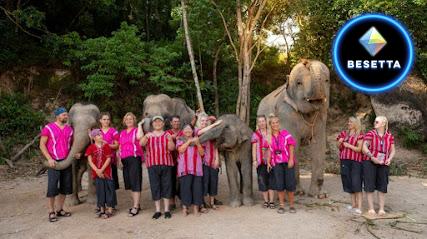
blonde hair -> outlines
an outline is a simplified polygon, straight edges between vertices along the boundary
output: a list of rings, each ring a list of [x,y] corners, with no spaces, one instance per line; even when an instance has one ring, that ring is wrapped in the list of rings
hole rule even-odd
[[[356,117],[352,116],[353,117],[349,117],[349,120],[354,124],[356,129],[355,128],[356,134],[360,134],[360,133],[362,129],[362,125],[360,119]]]
[[[267,130],[268,128],[268,120],[266,116],[264,115],[257,115],[256,120],[257,121],[256,124],[256,130],[259,130],[258,123],[258,119],[260,118],[264,118],[267,124]]]
[[[378,116],[374,119],[376,120],[380,120],[385,123],[385,132],[388,132],[388,119],[384,116]]]
[[[205,126],[209,126],[210,125],[209,116],[207,113],[203,112],[202,112],[198,114],[198,117],[196,123],[196,128],[200,129],[201,128],[200,124],[201,126],[201,122],[202,118],[207,118],[207,125]]]
[[[125,127],[126,126],[125,121],[125,119],[129,116],[131,116],[134,122],[134,127],[136,124],[136,116],[131,112],[127,112],[123,118],[122,123]]]
[[[272,114],[269,114],[267,122],[267,128],[268,136],[267,140],[270,145],[271,143],[272,136],[272,132],[271,123],[274,118],[275,119],[280,120],[278,116],[277,117],[274,113],[270,113]]]

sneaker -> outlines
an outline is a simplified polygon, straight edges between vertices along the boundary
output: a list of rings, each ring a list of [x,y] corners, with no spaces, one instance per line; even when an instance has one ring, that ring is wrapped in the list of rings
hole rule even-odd
[[[360,209],[356,208],[353,210],[353,213],[356,215],[361,215],[362,213],[362,211]]]
[[[152,217],[152,219],[156,219],[155,220],[160,218],[162,214],[160,213],[162,212],[155,212]]]
[[[350,205],[347,205],[346,208],[347,210],[352,211],[353,209],[354,208]]]
[[[164,218],[167,219],[171,218],[172,216],[171,212],[168,211],[164,213]]]

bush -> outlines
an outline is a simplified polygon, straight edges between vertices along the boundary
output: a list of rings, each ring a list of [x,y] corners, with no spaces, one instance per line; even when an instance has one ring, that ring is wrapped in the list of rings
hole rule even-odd
[[[0,157],[9,158],[11,157],[13,152],[17,145],[26,143],[36,135],[40,131],[39,127],[43,124],[44,116],[41,112],[37,112],[33,110],[27,98],[21,94],[6,94],[0,93],[0,133],[1,143],[4,150],[0,150]],[[4,163],[2,160],[0,163]]]
[[[394,176],[398,176],[407,175],[408,172],[407,165],[406,163],[398,162],[400,163],[394,162],[392,162],[389,169],[390,175]]]
[[[422,134],[415,131],[411,129],[407,128],[403,128],[399,130],[399,136],[402,140],[404,147],[409,148],[416,148],[420,146],[423,141],[423,137]]]

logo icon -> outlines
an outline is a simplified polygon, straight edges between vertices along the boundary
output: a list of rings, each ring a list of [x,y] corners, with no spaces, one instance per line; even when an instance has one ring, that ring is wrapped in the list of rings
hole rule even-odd
[[[413,48],[413,43],[407,30],[399,21],[390,16],[381,14],[373,13],[375,14],[365,14],[354,18],[345,23],[337,33],[334,39],[332,50],[332,61],[334,68],[342,82],[356,91],[369,94],[377,94],[392,90],[400,85],[406,78],[412,68],[415,54]]]
[[[362,45],[368,52],[371,56],[375,56],[387,43],[387,42],[375,27],[371,27],[359,40],[359,41]]]

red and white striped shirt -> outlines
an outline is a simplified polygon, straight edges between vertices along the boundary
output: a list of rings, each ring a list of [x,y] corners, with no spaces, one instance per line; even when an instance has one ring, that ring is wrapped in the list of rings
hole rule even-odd
[[[218,168],[216,167],[214,167],[215,157],[216,159],[215,141],[214,140],[210,140],[208,141],[207,141],[202,145],[205,153],[203,157],[203,161],[204,165],[214,168]]]
[[[176,147],[171,153],[173,161],[174,161],[174,165],[177,165],[178,152]],[[182,136],[183,134],[182,130],[179,130],[177,134],[176,133],[176,138],[174,139],[173,140],[176,145],[177,138]],[[175,133],[172,129],[168,129],[170,130],[165,131],[171,135],[174,135]]]
[[[344,146],[342,143],[339,148],[339,156],[340,160],[351,160],[359,162],[363,161],[362,160],[362,153],[360,152],[356,152],[353,150]],[[337,136],[337,140],[343,139],[343,143],[344,142],[348,143],[354,146],[357,146],[358,142],[359,141],[363,141],[364,135],[363,137],[363,133],[357,134],[350,134],[348,131],[344,130]]]
[[[197,146],[193,145],[189,145],[184,153],[179,153],[178,159],[177,176],[179,177],[187,175],[202,176],[203,176],[202,159],[202,158],[198,151]],[[178,139],[177,142],[176,147],[178,148],[186,142],[182,139]]]
[[[168,149],[168,134],[170,137],[170,134],[164,131],[161,135],[157,136],[153,134],[152,135],[152,136],[148,138],[146,146],[145,145],[147,152],[147,158],[148,156],[146,163],[147,168],[158,165],[170,166],[174,166],[174,164],[171,153]]]
[[[372,153],[373,157],[377,157],[379,152],[380,153],[384,153],[386,155],[385,156],[384,160],[388,160],[391,152],[391,147],[394,143],[394,136],[388,131],[382,136],[384,137],[380,137],[375,129],[374,129],[365,134],[364,139],[368,144],[368,148],[371,153]],[[370,158],[368,157],[364,157],[364,160],[370,160]]]
[[[269,144],[266,138],[266,135],[265,137],[259,129],[252,134],[251,143],[253,144],[257,144],[256,151],[256,156],[257,164],[258,166],[263,165],[267,165],[267,158],[269,150]]]

